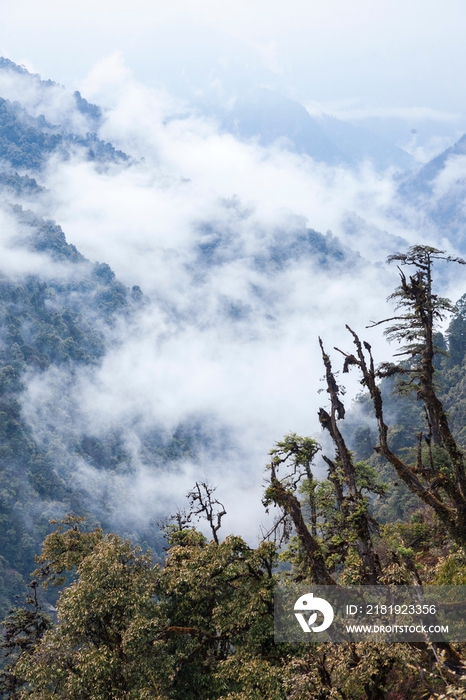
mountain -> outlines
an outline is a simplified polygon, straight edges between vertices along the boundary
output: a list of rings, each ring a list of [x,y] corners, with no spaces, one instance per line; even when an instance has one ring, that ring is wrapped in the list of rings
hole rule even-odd
[[[73,148],[84,149],[89,160],[95,160],[104,162],[127,161],[128,156],[111,145],[102,141],[94,134],[89,133],[83,136],[68,132],[59,126],[51,124],[42,116],[38,117],[33,117],[17,103],[13,103],[0,97],[0,162],[13,168],[36,170],[42,166],[51,153],[60,153],[62,157],[66,157]]]
[[[377,170],[384,170],[391,167],[404,171],[413,167],[414,161],[412,156],[386,139],[372,132],[368,129],[354,125],[349,122],[340,120],[332,116],[324,114],[313,118],[326,135],[344,154],[347,163],[353,166],[365,160],[370,161]]]
[[[464,134],[456,143],[432,159],[418,170],[417,173],[407,178],[403,185],[403,189],[405,192],[432,194],[436,179],[444,172],[448,165],[455,157],[466,155],[466,134]]]
[[[83,124],[99,127],[103,112],[76,93],[71,97],[63,88],[3,59],[0,63],[0,84],[8,97],[0,96],[0,211],[4,257],[0,264],[0,604],[3,614],[34,566],[34,556],[50,526],[48,521],[72,511],[104,526],[160,551],[162,544],[157,518],[166,515],[167,504],[153,503],[144,515],[138,502],[129,507],[128,489],[139,480],[180,473],[186,461],[199,466],[207,453],[210,459],[233,450],[229,428],[211,415],[187,413],[171,428],[145,416],[142,408],[112,424],[91,425],[83,412],[81,386],[95,387],[97,374],[106,359],[131,337],[141,317],[156,310],[161,320],[160,343],[203,314],[210,277],[231,265],[241,266],[252,278],[248,304],[233,293],[215,292],[210,328],[221,322],[237,333],[257,334],[258,324],[277,325],[281,300],[275,287],[295,267],[315,265],[324,270],[360,264],[359,256],[346,248],[329,232],[324,235],[308,227],[303,219],[296,216],[291,225],[276,226],[272,232],[258,231],[246,245],[237,232],[252,213],[235,197],[219,203],[220,219],[199,219],[185,260],[176,250],[166,253],[182,260],[178,270],[187,277],[191,296],[196,289],[202,300],[201,310],[160,298],[151,301],[137,285],[125,286],[106,262],[89,261],[67,238],[60,224],[45,215],[51,193],[44,185],[50,157],[63,164],[74,158],[95,168],[111,176],[137,165],[138,161],[92,133],[83,131]],[[12,255],[13,269],[8,268],[7,257]],[[15,99],[24,94],[24,104]],[[55,109],[58,100],[64,111]]]
[[[462,251],[466,253],[466,133],[452,146],[431,160],[413,174],[409,174],[402,179],[398,189],[402,201],[418,206],[420,210],[424,212],[426,219],[439,229],[443,235]]]
[[[83,136],[97,131],[102,121],[102,112],[100,108],[84,99],[78,91],[71,93],[62,86],[51,80],[44,80],[37,74],[32,73],[8,59],[0,56],[0,94],[4,99],[22,106],[32,117],[44,119],[62,130]]]
[[[301,154],[306,154],[318,161],[333,165],[344,165],[354,167],[366,160],[371,161],[376,168],[381,170],[391,167],[405,170],[413,165],[413,158],[406,152],[367,130],[327,115],[312,117],[303,105],[274,91],[263,88],[259,88],[240,96],[222,117],[222,126],[239,138],[256,140],[260,145],[268,146],[276,142],[280,145]]]

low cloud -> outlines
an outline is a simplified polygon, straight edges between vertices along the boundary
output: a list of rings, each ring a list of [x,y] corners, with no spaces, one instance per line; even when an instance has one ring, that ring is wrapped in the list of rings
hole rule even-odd
[[[225,527],[254,539],[264,515],[259,501],[268,449],[288,431],[319,436],[317,408],[326,402],[326,394],[319,395],[323,370],[316,336],[321,335],[327,348],[350,346],[345,322],[371,340],[377,360],[387,359],[390,352],[380,330],[364,331],[366,324],[385,315],[385,299],[397,283],[396,271],[382,265],[386,255],[420,240],[416,211],[395,208],[397,183],[388,172],[380,176],[366,163],[356,172],[324,165],[275,146],[265,149],[254,143],[241,143],[220,131],[216,123],[163,93],[136,82],[118,54],[97,65],[82,85],[82,94],[105,109],[99,136],[133,156],[131,164],[114,164],[104,168],[84,159],[77,150],[68,160],[52,156],[40,179],[48,191],[36,205],[38,212],[59,221],[71,242],[90,260],[109,263],[125,286],[139,285],[151,301],[114,327],[112,343],[99,367],[77,371],[73,377],[56,369],[30,376],[24,398],[25,413],[38,441],[51,448],[53,434],[60,436],[73,477],[94,504],[111,503],[117,520],[140,525],[183,505],[183,494],[204,475],[219,485],[218,497],[226,502],[229,514]],[[111,474],[75,456],[68,447],[77,433],[97,436],[121,430],[128,456],[127,468]],[[182,424],[205,426],[196,453],[171,462],[165,457],[148,465],[143,451],[144,436],[153,429],[168,440]],[[437,244],[440,239],[434,227],[422,236],[423,243]],[[348,402],[360,389],[356,376],[349,376]]]
[[[60,125],[73,132],[83,136],[90,130],[92,125],[88,117],[76,109],[76,101],[74,96],[62,86],[50,81],[45,86],[39,75],[33,74],[12,63],[10,68],[2,64],[0,72],[0,96],[12,102],[18,102],[27,112],[31,116],[35,118],[42,116],[52,125]]]

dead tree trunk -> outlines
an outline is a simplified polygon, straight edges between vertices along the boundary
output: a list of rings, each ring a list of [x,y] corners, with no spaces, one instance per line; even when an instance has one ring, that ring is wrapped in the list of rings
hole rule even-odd
[[[271,483],[267,491],[267,496],[286,512],[291,519],[308,561],[309,570],[312,578],[317,585],[334,585],[335,582],[328,571],[320,546],[316,538],[312,535],[307,526],[302,515],[301,506],[297,498],[285,488],[277,478],[272,465],[272,472]]]
[[[461,480],[455,479],[437,469],[433,470],[431,464],[426,466],[410,465],[394,453],[388,444],[388,427],[384,420],[382,395],[377,381],[383,374],[378,373],[375,368],[370,345],[366,342],[362,343],[355,332],[347,325],[356,347],[356,355],[340,352],[346,357],[343,372],[348,372],[351,365],[356,365],[362,373],[362,384],[367,387],[373,402],[375,416],[378,424],[379,442],[374,449],[384,457],[395,469],[399,476],[413,493],[433,509],[454,540],[463,547],[466,543],[466,501],[463,495]],[[458,460],[458,465],[462,465],[463,457],[450,431],[443,406],[432,388],[435,399],[435,409],[440,418],[442,442],[454,465],[453,457]],[[426,483],[418,476],[419,471],[423,473]],[[363,345],[368,355],[368,361],[364,353]],[[423,395],[424,401],[430,400]]]
[[[330,397],[331,405],[330,414],[321,408],[319,412],[319,419],[323,428],[328,430],[335,446],[336,456],[333,461],[327,457],[323,457],[329,466],[329,475],[334,487],[337,502],[340,506],[344,518],[350,527],[356,529],[356,546],[363,563],[364,570],[362,583],[373,585],[377,584],[381,571],[379,559],[373,547],[367,503],[357,486],[356,473],[352,456],[338,427],[338,420],[344,419],[345,413],[344,406],[339,397],[339,389],[333,373],[330,358],[325,352],[321,338],[319,340],[326,372],[327,392]],[[346,494],[334,474],[338,468],[342,470]]]

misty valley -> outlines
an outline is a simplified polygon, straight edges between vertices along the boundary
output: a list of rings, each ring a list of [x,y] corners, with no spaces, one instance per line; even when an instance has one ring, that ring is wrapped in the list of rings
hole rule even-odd
[[[2,624],[1,698],[236,700],[383,700],[466,698],[466,642],[285,644],[274,641],[274,589],[298,584],[340,585],[466,586],[466,134],[423,164],[387,137],[330,115],[312,115],[301,103],[261,86],[219,103],[205,95],[190,103],[136,82],[115,56],[91,77],[87,93],[73,92],[0,57],[0,604]]]

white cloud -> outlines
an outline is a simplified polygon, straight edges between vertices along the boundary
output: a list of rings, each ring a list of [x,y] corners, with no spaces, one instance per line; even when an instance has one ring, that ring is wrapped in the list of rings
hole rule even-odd
[[[444,168],[440,170],[433,184],[433,196],[437,199],[449,193],[456,184],[464,184],[466,179],[466,155],[451,155],[448,159]]]
[[[0,200],[0,255],[1,265],[0,272],[14,279],[20,279],[27,275],[39,275],[46,279],[67,279],[70,275],[70,269],[68,265],[55,262],[46,252],[35,252],[24,245],[25,238],[31,237],[31,229],[27,226],[19,223],[17,217],[5,202]],[[79,277],[81,272],[77,265],[73,270],[73,274]]]
[[[345,322],[370,338],[377,359],[387,359],[388,348],[379,331],[365,332],[364,325],[382,315],[386,297],[396,283],[396,270],[387,270],[379,263],[400,244],[397,235],[410,243],[419,242],[416,213],[404,210],[404,219],[391,217],[396,185],[389,173],[381,177],[367,164],[357,172],[325,166],[279,148],[264,149],[221,133],[214,122],[187,111],[183,104],[137,82],[116,53],[95,67],[84,84],[86,96],[104,106],[106,116],[99,135],[143,161],[103,169],[75,154],[66,161],[53,157],[42,177],[51,194],[42,199],[43,212],[60,222],[70,241],[89,259],[108,262],[125,285],[139,284],[153,301],[132,319],[116,328],[118,342],[108,352],[99,368],[81,371],[73,381],[55,370],[30,379],[25,407],[39,440],[51,439],[43,430],[44,410],[57,431],[80,431],[98,435],[112,428],[123,427],[134,470],[131,474],[104,475],[78,459],[75,464],[77,480],[88,484],[89,494],[108,490],[130,518],[146,521],[167,508],[206,473],[219,487],[218,495],[230,508],[229,528],[253,538],[263,514],[260,504],[262,469],[269,448],[287,432],[318,433],[317,410],[327,397],[317,393],[323,371],[316,335],[322,335],[327,348],[350,346]],[[171,431],[195,417],[201,420],[216,438],[215,451],[206,446],[199,459],[184,459],[172,475],[143,463],[138,447],[142,430]],[[321,263],[319,251],[283,262],[307,227],[332,232],[367,259],[353,257],[343,266],[331,255]],[[360,388],[356,376],[348,379],[351,398]],[[222,428],[227,434],[222,458],[217,452]],[[318,241],[322,249],[333,246],[331,235]],[[434,230],[422,241],[436,243]]]
[[[0,72],[0,96],[12,102],[19,102],[24,109],[33,117],[44,116],[51,125],[61,125],[77,134],[84,135],[88,132],[90,127],[87,118],[76,109],[76,104],[73,95],[62,86],[57,84],[49,84],[45,90],[39,77],[26,72],[22,73],[4,68]]]

